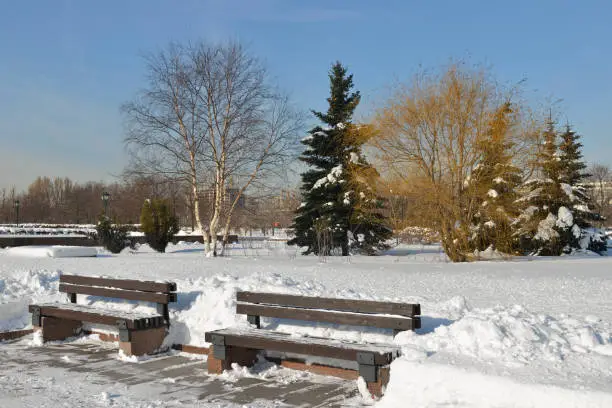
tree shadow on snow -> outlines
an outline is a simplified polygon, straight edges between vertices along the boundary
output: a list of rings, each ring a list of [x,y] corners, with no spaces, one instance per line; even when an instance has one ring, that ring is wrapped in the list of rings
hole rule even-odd
[[[186,249],[180,249],[171,251],[171,252],[169,250],[169,253],[190,253],[202,252],[205,250],[202,248],[190,248]]]
[[[432,245],[425,245],[421,246],[405,247],[400,247],[392,248],[387,250],[380,255],[384,256],[408,256],[413,255],[436,254],[442,254],[443,252],[440,246]]]

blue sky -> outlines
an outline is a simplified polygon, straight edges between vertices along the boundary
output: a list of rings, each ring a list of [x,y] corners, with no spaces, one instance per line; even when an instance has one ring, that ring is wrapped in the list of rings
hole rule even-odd
[[[387,95],[394,81],[407,79],[421,67],[437,67],[455,57],[489,65],[500,80],[511,84],[525,78],[530,96],[539,101],[552,100],[583,137],[586,160],[612,164],[612,134],[606,121],[612,111],[612,22],[612,4],[608,1],[519,0],[511,1],[364,1],[220,0],[42,1],[23,0],[0,2],[0,188],[13,185],[24,189],[37,175],[68,176],[76,180],[109,180],[121,171],[127,160],[123,147],[123,129],[119,106],[133,97],[143,84],[144,66],[141,56],[164,46],[170,41],[208,40],[213,42],[233,39],[248,44],[253,52],[265,60],[270,71],[301,109],[324,109],[328,90],[326,73],[332,61],[341,60],[354,74],[356,87],[363,93],[362,116]]]

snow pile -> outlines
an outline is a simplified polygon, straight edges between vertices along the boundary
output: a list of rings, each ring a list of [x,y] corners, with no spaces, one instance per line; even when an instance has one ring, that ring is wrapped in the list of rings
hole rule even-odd
[[[30,316],[27,310],[30,303],[37,303],[41,301],[58,301],[65,298],[65,294],[58,294],[59,274],[57,271],[52,272],[43,270],[41,271],[20,271],[9,277],[2,277],[0,274],[0,331],[6,331],[24,328],[30,324]]]
[[[410,400],[412,406],[425,407],[458,406],[481,407],[607,407],[612,406],[612,394],[598,390],[602,386],[587,378],[582,380],[583,384],[567,376],[577,363],[589,367],[590,375],[605,385],[612,374],[608,368],[612,358],[612,325],[594,316],[586,316],[580,319],[562,315],[557,318],[542,314],[531,313],[519,305],[471,310],[466,303],[455,300],[452,314],[461,315],[456,321],[434,318],[433,328],[424,316],[423,334],[404,332],[396,336],[395,342],[402,347],[402,356],[392,363],[390,380],[385,397],[377,406],[384,407],[400,406],[401,402]],[[558,384],[568,381],[567,388]],[[546,376],[542,376],[543,367],[546,372]]]
[[[205,332],[233,326],[249,327],[245,316],[235,314],[237,291],[251,291],[296,294],[311,296],[328,296],[361,298],[365,296],[350,292],[328,293],[323,286],[310,281],[300,282],[275,274],[256,274],[241,278],[224,274],[204,278],[175,280],[178,288],[177,302],[170,305],[171,326],[165,344],[187,344],[206,347]],[[59,273],[42,271],[19,274],[14,278],[7,278],[0,281],[0,330],[14,330],[30,326],[30,317],[26,307],[30,303],[68,302],[66,295],[58,292]],[[392,342],[392,334],[390,330],[371,328],[361,328],[357,330],[351,326],[333,324],[262,318],[262,327],[299,336],[320,336],[359,342]],[[77,303],[103,309],[108,309],[133,313],[155,314],[155,305],[144,302],[128,301],[81,295],[77,295]],[[85,329],[94,329],[101,332],[115,332],[116,328],[109,326],[85,324]]]
[[[484,250],[480,252],[478,249],[474,250],[474,255],[475,259],[482,260],[504,260],[509,258],[509,256],[498,251],[491,245]],[[489,221],[484,225],[491,228],[495,228],[495,224],[491,221]],[[488,224],[492,223],[493,225]]]
[[[5,254],[9,255],[31,257],[50,257],[54,258],[77,257],[95,257],[99,253],[95,247],[69,246],[58,245],[56,246],[26,246],[14,247],[7,250]]]
[[[469,310],[466,306],[463,317],[450,325],[440,325],[430,334],[423,336],[415,336],[410,333],[400,333],[396,338],[396,343],[403,346],[416,347],[428,353],[447,352],[482,359],[488,359],[516,364],[526,364],[535,360],[562,361],[574,353],[586,353],[593,352],[605,355],[612,355],[612,326],[593,316],[588,316],[581,320],[563,315],[557,319],[547,315],[531,313],[518,305],[510,307],[499,306],[494,308]]]
[[[324,287],[313,282],[300,282],[274,274],[258,274],[243,278],[238,278],[228,275],[219,275],[211,277],[177,282],[179,289],[177,304],[171,307],[171,326],[170,333],[166,340],[166,344],[187,344],[200,346],[207,345],[204,339],[205,332],[233,326],[249,327],[246,317],[235,313],[237,291],[250,291],[282,293],[311,296],[335,296],[327,293]],[[390,330],[371,328],[361,328],[357,330],[351,326],[313,322],[304,322],[282,319],[262,318],[262,328],[289,333],[295,336],[309,336],[326,337],[358,342],[383,342],[388,343],[392,341],[392,334]],[[343,297],[364,298],[354,293],[343,293]]]
[[[407,406],[423,408],[454,407],[487,408],[539,408],[544,407],[567,408],[607,408],[612,406],[612,395],[603,392],[583,390],[576,391],[557,386],[531,382],[527,383],[520,382],[504,377],[484,374],[476,370],[443,364],[425,364],[401,358],[395,360],[391,366],[391,377],[385,395],[375,407],[382,408],[393,408]]]

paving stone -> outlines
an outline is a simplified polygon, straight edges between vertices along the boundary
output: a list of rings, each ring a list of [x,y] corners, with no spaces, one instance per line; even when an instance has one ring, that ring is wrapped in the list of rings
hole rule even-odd
[[[199,359],[193,359],[186,355],[176,354],[165,355],[134,363],[122,361],[117,358],[117,348],[110,345],[78,341],[70,343],[45,345],[41,347],[26,347],[17,343],[0,345],[0,355],[6,368],[34,376],[46,367],[62,370],[68,376],[73,375],[82,376],[83,380],[96,384],[114,386],[124,386],[131,392],[153,393],[157,399],[197,406],[198,402],[218,402],[229,401],[238,404],[251,404],[257,401],[268,401],[280,407],[343,407],[348,403],[352,406],[358,405],[358,393],[354,382],[331,378],[309,375],[293,378],[287,383],[287,378],[282,376],[258,377],[211,376],[207,374],[206,361]],[[6,346],[19,351],[10,353],[3,350]],[[24,390],[14,389],[15,395],[20,395]]]

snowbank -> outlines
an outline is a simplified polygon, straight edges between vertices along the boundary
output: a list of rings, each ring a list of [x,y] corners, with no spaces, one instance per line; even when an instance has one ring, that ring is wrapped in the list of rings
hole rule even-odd
[[[0,251],[0,331],[29,327],[28,302],[67,302],[66,296],[57,292],[60,273],[104,275],[151,280],[167,279],[178,283],[178,300],[170,308],[171,330],[166,342],[205,346],[204,335],[206,331],[232,326],[247,326],[246,317],[235,315],[235,291],[244,290],[362,299],[420,302],[423,310],[422,329],[393,336],[386,330],[357,330],[353,327],[263,318],[264,327],[301,336],[321,336],[360,342],[392,342],[402,348],[402,356],[391,365],[391,380],[385,396],[377,405],[383,407],[411,406],[420,407],[533,407],[537,406],[574,407],[612,407],[612,326],[609,297],[611,260],[604,257],[584,259],[573,257],[455,265],[439,261],[439,252],[415,255],[413,247],[407,248],[404,256],[353,257],[349,260],[333,259],[321,264],[316,257],[291,257],[281,252],[255,256],[204,259],[199,244],[170,246],[167,254],[153,253],[144,245],[137,251],[96,258],[34,258],[9,256],[10,250]],[[140,312],[155,310],[152,305],[125,301],[110,302],[98,297],[78,296],[78,302],[92,306]]]
[[[50,257],[54,258],[77,257],[95,257],[99,253],[95,247],[65,246],[57,245],[59,246],[23,246],[10,248],[5,252],[9,255],[32,257]]]
[[[30,325],[30,316],[28,312],[28,304],[35,302],[48,302],[65,300],[66,295],[58,293],[59,274],[57,271],[51,272],[43,270],[44,271],[22,271],[17,273],[10,277],[4,277],[0,276],[0,331],[5,331],[21,329]]]
[[[376,406],[380,408],[393,408],[406,406],[423,408],[427,407],[514,408],[540,408],[544,407],[567,408],[606,408],[612,406],[612,395],[604,392],[584,390],[574,390],[536,382],[525,383],[494,375],[486,375],[475,370],[448,365],[413,362],[401,357],[391,364],[391,375],[386,394]]]
[[[578,318],[562,315],[556,318],[547,315],[532,313],[519,305],[472,310],[460,297],[451,301],[444,307],[446,316],[461,316],[454,320],[441,318],[432,326],[425,324],[420,334],[402,332],[395,339],[395,343],[402,347],[402,356],[391,364],[391,379],[386,393],[377,407],[395,407],[408,400],[416,407],[466,406],[471,407],[612,407],[612,395],[609,391],[609,382],[612,375],[608,368],[612,360],[612,326],[595,316],[585,316]],[[583,371],[582,376],[573,376],[568,373]]]
[[[516,364],[528,364],[536,360],[555,361],[564,361],[573,354],[596,353],[607,355],[612,352],[612,325],[594,316],[585,316],[581,318],[571,317],[563,315],[557,318],[542,314],[535,314],[525,310],[522,306],[516,305],[512,307],[499,307],[488,309],[479,309],[471,310],[466,306],[462,317],[448,325],[442,324],[426,335],[416,335],[407,332],[401,333],[395,339],[396,344],[406,347],[412,351],[416,349],[428,354],[442,352],[452,353],[484,360]]]

